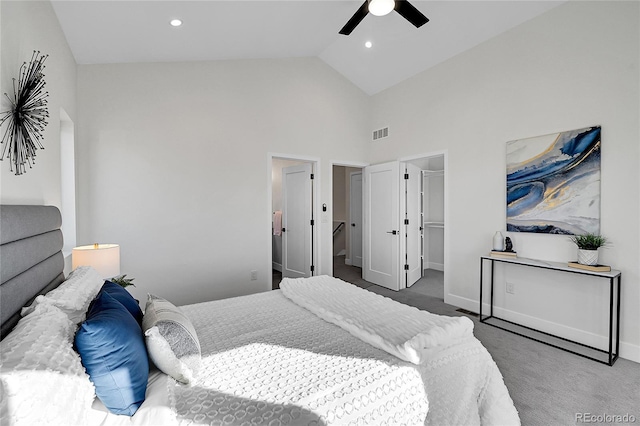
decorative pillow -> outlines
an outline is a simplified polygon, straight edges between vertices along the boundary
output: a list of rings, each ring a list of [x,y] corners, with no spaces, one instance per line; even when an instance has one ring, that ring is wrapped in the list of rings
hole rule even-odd
[[[191,321],[174,305],[166,300],[149,293],[142,325],[145,336],[149,356],[155,365],[162,371],[180,382],[187,384],[193,381],[195,375],[200,368],[201,356],[201,349],[197,335]]]
[[[115,299],[123,305],[131,314],[136,320],[141,325],[143,314],[138,303],[133,297],[126,289],[121,286],[117,284],[107,280],[102,287],[101,291],[106,292]]]
[[[87,424],[87,416],[95,397],[94,388],[81,363],[79,355],[73,350],[72,341],[75,326],[63,311],[48,304],[42,304],[34,307],[31,313],[21,319],[13,330],[2,342],[0,349],[0,388],[0,406],[1,418],[9,424],[16,425],[66,424],[73,425]]]
[[[106,292],[100,292],[98,296],[92,303],[87,314],[87,319],[81,325],[75,336],[75,343],[83,363],[96,389],[96,395],[112,413],[132,416],[144,401],[149,371],[149,365],[143,336],[139,325],[125,307]]]
[[[45,295],[38,296],[30,306],[22,309],[22,316],[29,314],[37,304],[44,303],[51,304],[59,308],[68,315],[71,320],[76,324],[80,323],[85,319],[87,310],[91,302],[96,296],[100,290],[104,282],[96,270],[88,266],[82,266],[75,269],[62,284]]]

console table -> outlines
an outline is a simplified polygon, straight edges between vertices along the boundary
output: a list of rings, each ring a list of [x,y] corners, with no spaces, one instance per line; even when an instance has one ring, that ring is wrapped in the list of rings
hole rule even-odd
[[[480,258],[480,300],[479,321],[484,323],[557,348],[592,360],[612,366],[618,358],[619,350],[620,318],[620,303],[621,271],[613,270],[606,272],[598,272],[569,267],[566,263],[552,262],[523,258],[504,258],[487,255]],[[597,277],[607,280],[609,284],[609,322],[608,351],[590,346],[513,322],[496,317],[493,312],[494,302],[494,262],[506,263],[526,267],[531,267]],[[608,355],[608,360],[603,360],[524,334],[509,329],[499,325],[486,322],[492,318],[540,333],[558,339],[600,352]],[[483,268],[486,261],[490,263],[491,271],[489,316],[483,317]],[[613,347],[614,324],[614,311],[615,313],[615,352]],[[617,291],[615,283],[617,281]]]

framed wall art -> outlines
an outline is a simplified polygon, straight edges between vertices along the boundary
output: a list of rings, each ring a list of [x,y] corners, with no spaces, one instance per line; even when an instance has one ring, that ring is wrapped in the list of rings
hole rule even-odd
[[[588,233],[598,234],[600,230],[600,199],[601,127],[597,126],[507,142],[506,147],[506,189],[507,231],[574,235]]]

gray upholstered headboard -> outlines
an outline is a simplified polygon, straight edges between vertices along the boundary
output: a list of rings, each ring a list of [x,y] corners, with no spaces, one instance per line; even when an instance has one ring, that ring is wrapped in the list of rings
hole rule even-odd
[[[1,338],[5,337],[20,319],[20,310],[37,296],[57,287],[64,279],[64,258],[62,253],[63,239],[61,229],[61,215],[59,209],[54,206],[20,205],[0,205],[0,304]]]

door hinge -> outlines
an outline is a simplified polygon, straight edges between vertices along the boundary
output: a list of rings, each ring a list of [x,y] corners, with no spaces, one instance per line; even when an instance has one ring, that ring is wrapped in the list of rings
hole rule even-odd
[[[314,179],[314,175],[312,172],[310,175],[310,179],[313,180]]]
[[[404,174],[404,179],[407,180],[409,179],[409,174],[407,173]]]
[[[286,229],[284,228],[282,228],[282,232],[286,232]]]
[[[405,225],[409,225],[409,219],[405,219],[404,222]]]
[[[313,272],[314,272],[314,265],[311,265],[310,267],[310,271]]]
[[[314,226],[314,219],[311,219],[310,222],[311,226]]]
[[[409,270],[409,265],[407,264],[404,265],[404,270]]]

